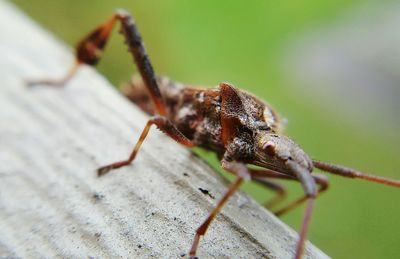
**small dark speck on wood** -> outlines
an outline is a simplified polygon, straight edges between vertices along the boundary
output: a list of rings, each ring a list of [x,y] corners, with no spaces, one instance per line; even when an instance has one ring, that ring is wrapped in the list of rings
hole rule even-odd
[[[100,201],[106,196],[102,195],[104,194],[98,193],[97,192],[93,194],[93,199],[94,197],[95,201]]]
[[[210,190],[204,189],[199,187],[198,190],[200,190],[203,194],[208,196],[213,199],[215,199],[215,197],[208,191]]]

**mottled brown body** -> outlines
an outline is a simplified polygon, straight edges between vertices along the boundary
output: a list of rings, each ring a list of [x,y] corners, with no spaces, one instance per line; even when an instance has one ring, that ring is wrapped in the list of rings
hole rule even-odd
[[[187,138],[191,140],[196,145],[215,152],[220,155],[224,153],[224,147],[221,141],[221,125],[220,121],[221,103],[220,92],[218,88],[209,88],[211,89],[188,87],[172,81],[165,77],[159,77],[158,82],[166,105],[167,111],[166,115]],[[154,115],[155,113],[145,86],[140,78],[136,77],[124,91],[128,98],[141,107],[144,111],[150,115]]]
[[[158,77],[158,82],[167,110],[166,116],[171,120],[182,133],[196,145],[205,149],[216,152],[219,157],[222,157],[226,150],[222,140],[221,109],[221,104],[222,100],[220,87],[209,88],[188,86],[173,81],[166,77]],[[245,118],[242,118],[240,125],[236,125],[243,139],[247,141],[245,149],[241,153],[243,157],[254,161],[255,154],[254,149],[253,131],[266,131],[272,133],[280,133],[282,128],[281,121],[274,109],[258,98],[241,90],[239,94],[247,109]],[[131,81],[123,90],[124,94],[144,111],[150,115],[154,115],[155,111],[148,92],[144,83],[140,77],[135,76]]]
[[[307,156],[293,141],[282,135],[283,124],[281,119],[270,105],[251,94],[240,90],[234,89],[241,100],[241,104],[237,106],[238,110],[242,106],[245,110],[239,115],[233,115],[239,117],[234,126],[237,134],[230,146],[222,141],[221,105],[222,99],[220,86],[209,88],[188,86],[171,80],[166,77],[158,77],[157,81],[166,105],[167,116],[181,132],[197,146],[215,152],[220,159],[225,155],[229,147],[228,153],[230,160],[240,161],[261,166],[268,164],[269,168],[284,171],[291,174],[282,162],[274,156],[265,157],[256,147],[266,143],[266,134],[270,139],[270,143],[279,142],[285,142],[286,151],[292,151],[287,157],[297,157],[301,156],[308,160]],[[154,115],[155,111],[145,84],[139,76],[134,76],[131,81],[123,90],[124,94],[144,111],[150,115]],[[304,163],[312,170],[311,160]],[[259,136],[262,131],[263,136]]]
[[[236,176],[236,177],[215,207],[196,231],[189,255],[195,257],[201,236],[205,234],[211,223],[227,201],[240,186],[243,181],[251,179],[276,192],[277,196],[268,203],[269,208],[273,207],[284,199],[286,191],[282,185],[269,179],[292,180],[301,182],[304,192],[304,196],[275,211],[275,215],[281,215],[306,201],[306,207],[297,245],[294,252],[295,259],[301,258],[315,198],[329,186],[326,178],[312,172],[314,167],[330,173],[352,178],[359,178],[400,188],[400,181],[370,175],[348,168],[310,159],[308,155],[296,144],[282,133],[282,123],[273,109],[258,98],[227,83],[220,83],[216,88],[196,88],[184,86],[164,78],[157,79],[136,25],[132,17],[126,11],[117,11],[111,18],[91,32],[77,45],[76,60],[69,72],[60,80],[43,80],[30,82],[30,84],[64,85],[75,73],[81,64],[94,65],[98,62],[105,47],[111,31],[117,21],[121,23],[121,32],[137,66],[141,79],[134,79],[125,90],[126,96],[151,115],[132,151],[128,159],[109,164],[98,169],[98,175],[102,176],[112,170],[131,164],[135,158],[152,125],[156,125],[164,133],[182,145],[189,147],[198,146],[215,152],[220,160],[222,168]],[[259,170],[249,167],[250,164],[259,166]]]

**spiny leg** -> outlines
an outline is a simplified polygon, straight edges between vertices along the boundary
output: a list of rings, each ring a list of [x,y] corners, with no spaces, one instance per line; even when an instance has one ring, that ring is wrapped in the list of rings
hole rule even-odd
[[[122,167],[131,164],[135,158],[141,146],[149,131],[150,127],[154,124],[163,132],[172,138],[179,143],[188,147],[192,147],[195,145],[191,141],[184,136],[167,118],[160,116],[153,116],[147,123],[143,130],[130,155],[128,159],[112,163],[112,164],[101,167],[98,170],[98,176],[101,176],[109,172],[110,170]]]
[[[94,65],[97,64],[101,57],[111,32],[117,20],[121,22],[121,31],[125,38],[125,41],[128,46],[129,51],[131,52],[138,69],[150,93],[150,95],[155,105],[157,113],[161,115],[166,115],[166,110],[162,98],[159,87],[156,80],[155,74],[149,59],[140,34],[132,17],[126,12],[122,10],[119,10],[113,14],[109,20],[99,26],[78,43],[76,49],[76,60],[65,76],[60,79],[47,79],[27,82],[30,85],[44,84],[49,85],[64,85],[76,72],[78,67],[82,64]]]
[[[195,237],[192,244],[189,254],[191,258],[195,257],[201,236],[204,236],[209,226],[218,214],[224,205],[227,201],[234,193],[240,186],[244,179],[249,179],[250,177],[249,172],[246,166],[241,163],[237,163],[229,162],[222,160],[221,164],[224,169],[237,175],[237,177],[233,183],[230,186],[223,196],[218,202],[216,206],[210,213],[205,220],[196,231]]]
[[[357,171],[356,170],[339,165],[330,164],[325,162],[313,160],[313,165],[317,168],[323,171],[349,178],[357,178],[362,179],[373,182],[387,185],[400,188],[400,181],[398,180],[394,180],[383,177],[368,174]]]

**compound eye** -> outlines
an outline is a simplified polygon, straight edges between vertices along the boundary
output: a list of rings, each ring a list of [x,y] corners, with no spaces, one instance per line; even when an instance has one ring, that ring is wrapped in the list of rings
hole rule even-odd
[[[275,147],[276,147],[275,143],[274,143],[270,141],[269,141],[263,145],[263,150],[265,150],[265,151],[268,155],[272,157],[275,156],[276,152],[275,154]]]

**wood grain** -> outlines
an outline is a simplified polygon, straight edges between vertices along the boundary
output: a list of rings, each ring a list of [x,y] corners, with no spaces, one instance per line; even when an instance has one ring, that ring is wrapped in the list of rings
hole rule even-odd
[[[196,229],[226,189],[227,181],[214,172],[206,163],[153,128],[133,166],[123,168],[101,178],[96,177],[95,169],[102,165],[124,158],[128,155],[146,121],[146,116],[118,93],[104,78],[88,67],[82,68],[74,79],[65,87],[26,87],[24,79],[37,78],[49,75],[61,76],[72,60],[71,51],[7,2],[0,1],[0,76],[1,80],[0,93],[0,257],[41,258],[59,257],[64,258],[177,258],[186,256]],[[278,219],[243,193],[237,193],[229,202],[201,242],[199,253],[200,258],[291,258],[298,235]],[[306,258],[328,258],[321,251],[307,243]],[[216,199],[202,193],[198,188],[207,189]]]

